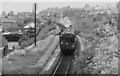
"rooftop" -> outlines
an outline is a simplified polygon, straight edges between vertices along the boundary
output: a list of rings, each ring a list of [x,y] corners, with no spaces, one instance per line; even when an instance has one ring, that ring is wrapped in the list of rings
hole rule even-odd
[[[17,22],[13,20],[8,18],[3,18],[2,21],[2,23],[10,22],[14,22],[12,23]]]

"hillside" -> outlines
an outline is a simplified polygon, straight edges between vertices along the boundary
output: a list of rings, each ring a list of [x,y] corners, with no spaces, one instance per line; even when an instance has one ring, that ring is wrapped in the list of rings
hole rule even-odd
[[[75,58],[73,62],[73,67],[72,74],[118,74],[118,62],[119,56],[118,58],[119,53],[118,48],[118,31],[117,26],[118,28],[117,19],[117,12],[110,12],[110,14],[108,10],[98,9],[100,10],[95,10],[95,9],[91,11],[89,10],[79,9],[67,7],[63,9],[56,8],[55,9],[59,9],[55,12],[56,11],[51,12],[50,10],[50,13],[54,13],[55,14],[59,12],[62,12],[63,14],[63,16],[65,16],[69,18],[73,26],[73,27],[77,29],[78,38],[79,40],[79,36],[83,44],[77,47],[81,47],[83,48],[75,52]],[[49,11],[48,9],[47,12]],[[100,12],[101,11],[103,12]]]
[[[117,14],[116,12],[108,13],[108,10],[98,9],[97,10],[92,8],[93,9],[80,8],[76,8],[66,7],[64,8],[55,8],[47,9],[41,12],[43,14],[41,18],[43,19],[43,22],[41,22],[37,25],[39,28],[39,30],[37,34],[37,44],[38,44],[37,48],[35,47],[34,46],[34,38],[29,38],[28,36],[24,36],[22,40],[21,38],[21,45],[22,49],[20,50],[18,50],[10,54],[6,57],[3,60],[3,72],[12,74],[15,73],[30,73],[34,74],[35,73],[39,73],[39,72],[43,66],[45,62],[50,56],[49,52],[50,54],[54,50],[57,45],[59,41],[58,36],[55,35],[61,30],[55,27],[59,26],[58,25],[58,23],[62,23],[60,19],[68,18],[64,21],[62,22],[66,24],[68,19],[70,21],[70,22],[76,30],[77,38],[78,41],[76,42],[80,45],[77,45],[78,51],[77,49],[74,53],[74,59],[72,62],[72,74],[118,74],[118,62],[120,51],[118,51],[119,46],[118,43],[119,39],[118,38],[118,29],[117,18]],[[61,16],[60,17],[60,12],[63,15]],[[51,15],[46,15],[49,13]],[[101,10],[102,12],[102,13],[100,12]],[[54,44],[56,45],[51,45]]]

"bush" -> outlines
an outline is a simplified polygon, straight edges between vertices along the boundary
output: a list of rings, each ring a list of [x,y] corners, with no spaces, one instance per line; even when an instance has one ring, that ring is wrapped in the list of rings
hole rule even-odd
[[[79,50],[79,52],[78,50],[76,54],[75,52],[75,58],[73,62],[73,73],[82,74],[117,74],[118,72],[118,48],[117,50],[118,46],[118,42],[117,33],[118,33],[116,21],[113,22],[111,20],[115,18],[110,19],[111,17],[112,16],[108,17],[107,18],[108,14],[105,18],[104,16],[105,20],[100,20],[102,21],[99,25],[99,23],[94,24],[97,25],[92,31],[93,32],[86,33],[80,30],[79,29],[82,26],[77,26],[79,27],[78,29],[77,27],[78,31],[83,32],[80,35],[80,36],[82,39],[82,41],[84,45],[84,51]],[[82,24],[82,20],[81,23],[80,21],[81,25],[85,24],[83,25],[87,26],[87,24],[94,27],[91,22],[94,22],[91,20],[87,21],[85,21],[87,22]],[[112,22],[110,23],[109,21],[110,21]],[[86,29],[88,29],[87,27]]]
[[[26,35],[24,35],[18,40],[20,41],[18,41],[21,48],[23,49],[23,48],[31,45],[32,43],[33,45],[34,39],[35,38],[30,38]]]

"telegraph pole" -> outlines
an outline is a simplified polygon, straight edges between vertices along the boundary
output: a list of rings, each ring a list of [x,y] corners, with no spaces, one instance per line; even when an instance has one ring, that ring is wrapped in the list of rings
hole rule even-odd
[[[34,5],[34,26],[35,24],[34,29],[34,36],[35,34],[34,39],[34,43],[36,47],[36,2]]]

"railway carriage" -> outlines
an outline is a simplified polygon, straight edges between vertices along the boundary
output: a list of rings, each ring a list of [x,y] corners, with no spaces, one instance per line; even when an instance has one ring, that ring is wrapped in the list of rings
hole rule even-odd
[[[70,33],[66,33],[61,35],[60,36],[60,48],[63,55],[72,55],[76,49],[76,36],[74,34]]]

